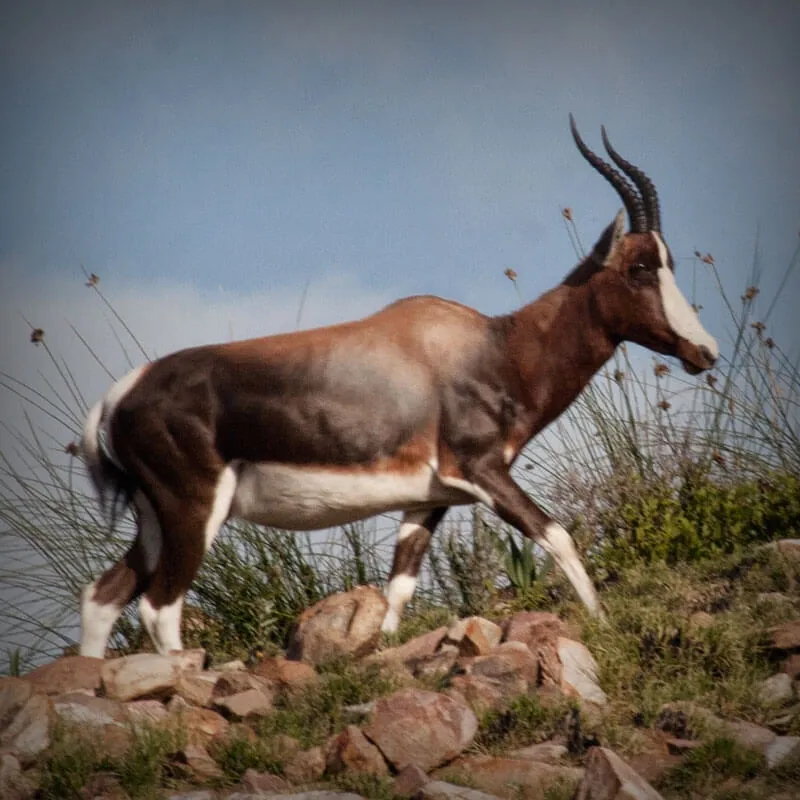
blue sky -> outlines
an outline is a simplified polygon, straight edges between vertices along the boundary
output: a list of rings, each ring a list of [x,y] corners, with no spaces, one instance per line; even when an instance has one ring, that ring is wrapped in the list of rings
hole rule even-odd
[[[301,324],[313,325],[365,314],[402,295],[435,292],[498,313],[517,305],[517,295],[502,275],[506,266],[518,271],[522,296],[531,299],[560,280],[576,261],[559,210],[571,206],[588,247],[621,205],[610,187],[584,163],[569,137],[567,117],[572,110],[589,144],[599,148],[599,124],[605,123],[618,150],[647,170],[660,189],[666,238],[678,260],[679,282],[705,306],[704,322],[721,339],[726,327],[704,268],[691,262],[692,251],[712,252],[733,295],[738,296],[750,270],[757,237],[767,297],[797,246],[800,212],[798,4],[783,2],[515,2],[296,2],[42,2],[4,3],[0,23],[0,108],[3,116],[0,155],[0,370],[26,370],[31,357],[22,313],[71,354],[67,320],[102,338],[92,318],[100,315],[82,284],[81,265],[101,276],[102,286],[151,351],[161,353],[191,343],[292,329],[308,283]],[[792,304],[775,318],[786,344],[798,338]],[[103,389],[105,376],[87,377],[89,395]],[[122,360],[111,342],[107,358]]]
[[[727,351],[728,322],[707,270],[692,258],[693,251],[711,252],[734,300],[746,285],[758,240],[763,292],[759,302],[766,308],[798,244],[800,225],[800,47],[800,3],[780,1],[496,2],[152,2],[4,0],[0,8],[0,371],[38,387],[57,380],[43,350],[30,345],[28,319],[69,366],[90,403],[107,388],[110,379],[72,334],[73,323],[117,377],[130,363],[108,326],[109,313],[84,283],[82,267],[101,276],[100,286],[152,354],[190,345],[294,329],[301,308],[301,325],[315,325],[364,315],[405,294],[436,293],[500,314],[519,304],[503,270],[514,268],[522,297],[529,300],[559,282],[576,261],[560,211],[571,206],[587,247],[621,206],[612,189],[580,158],[568,132],[568,112],[574,112],[586,140],[597,149],[601,122],[622,154],[645,168],[660,189],[665,235],[678,263],[678,283],[704,307],[702,320]],[[800,286],[795,273],[769,323],[769,333],[797,357],[800,344],[795,304]],[[23,402],[1,391],[0,422],[24,425]],[[6,431],[0,430],[0,453],[14,453]],[[71,435],[57,430],[54,451]]]

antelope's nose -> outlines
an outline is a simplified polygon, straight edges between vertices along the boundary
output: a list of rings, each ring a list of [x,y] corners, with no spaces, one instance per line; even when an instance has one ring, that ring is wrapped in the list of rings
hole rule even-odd
[[[705,360],[709,363],[709,367],[713,367],[717,360],[717,356],[707,347],[704,344],[699,347],[700,352]]]

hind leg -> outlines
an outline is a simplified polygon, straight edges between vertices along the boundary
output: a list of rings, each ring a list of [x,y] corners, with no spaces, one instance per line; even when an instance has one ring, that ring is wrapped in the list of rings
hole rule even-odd
[[[137,511],[137,534],[126,555],[98,579],[85,587],[82,594],[81,613],[81,655],[103,658],[113,626],[126,605],[144,592],[149,583],[160,557],[162,542],[160,524],[152,506],[140,491],[134,498],[134,505]]]
[[[228,516],[236,487],[236,473],[227,466],[221,473],[215,487],[207,501],[201,501],[195,496],[178,502],[174,497],[159,510],[164,536],[164,543],[158,565],[139,605],[141,619],[159,653],[182,649],[180,628],[183,602],[205,554]]]

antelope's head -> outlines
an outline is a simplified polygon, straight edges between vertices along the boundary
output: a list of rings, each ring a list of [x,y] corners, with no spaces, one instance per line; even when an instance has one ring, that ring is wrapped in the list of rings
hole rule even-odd
[[[611,145],[603,127],[602,132],[603,143],[611,159],[623,172],[617,170],[589,149],[583,141],[570,114],[571,131],[579,150],[590,164],[614,186],[623,201],[630,228],[625,232],[625,213],[621,210],[599,239],[590,257],[596,268],[591,280],[596,288],[593,294],[598,311],[609,334],[616,341],[632,341],[659,353],[679,358],[686,371],[694,375],[714,366],[719,354],[718,344],[701,323],[696,312],[679,289],[675,279],[673,258],[662,236],[659,202],[655,187],[644,172],[621,157]]]

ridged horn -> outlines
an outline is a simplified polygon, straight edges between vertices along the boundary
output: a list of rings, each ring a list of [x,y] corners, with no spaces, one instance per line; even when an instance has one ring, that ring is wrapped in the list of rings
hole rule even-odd
[[[661,219],[659,201],[655,186],[646,174],[639,168],[621,157],[611,144],[608,138],[605,127],[601,126],[602,139],[607,152],[616,165],[629,176],[639,191],[642,198],[647,219],[649,230],[661,232]]]
[[[579,150],[584,157],[617,191],[624,204],[628,214],[631,229],[632,233],[643,233],[648,231],[648,219],[642,199],[626,177],[589,149],[580,136],[573,115],[569,114],[572,135]]]

